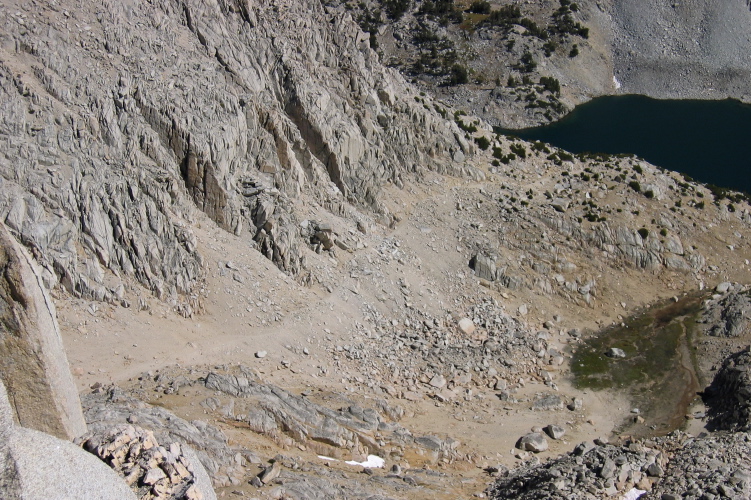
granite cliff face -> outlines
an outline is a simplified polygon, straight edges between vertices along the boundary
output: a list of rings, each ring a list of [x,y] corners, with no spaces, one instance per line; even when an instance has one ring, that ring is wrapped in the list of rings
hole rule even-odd
[[[379,209],[378,192],[384,182],[400,183],[401,176],[426,166],[457,173],[457,162],[473,151],[454,126],[440,119],[434,109],[417,103],[398,73],[382,68],[350,15],[331,15],[314,1],[265,3],[246,1],[132,3],[108,2],[87,5],[4,3],[1,13],[3,50],[0,54],[3,156],[0,162],[0,217],[35,252],[50,287],[58,282],[77,295],[110,301],[123,301],[121,281],[105,278],[105,269],[117,275],[133,276],[163,299],[189,295],[202,273],[202,261],[191,228],[194,210],[202,210],[224,230],[243,235],[283,270],[296,274],[305,266],[297,249],[300,240],[291,206],[302,191],[332,211],[340,211],[344,201]]]

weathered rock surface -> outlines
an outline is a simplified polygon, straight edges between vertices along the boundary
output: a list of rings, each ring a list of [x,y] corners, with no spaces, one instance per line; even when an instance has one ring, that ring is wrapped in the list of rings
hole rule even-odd
[[[82,403],[90,432],[99,436],[107,436],[113,428],[130,425],[130,421],[138,422],[138,426],[153,432],[155,440],[162,443],[177,443],[191,447],[196,453],[199,460],[210,476],[215,485],[224,485],[228,478],[235,474],[234,454],[227,444],[227,438],[220,430],[205,422],[196,420],[191,422],[185,421],[165,409],[149,405],[129,396],[116,386],[107,389],[83,395]]]
[[[711,408],[708,414],[709,420],[709,427],[714,430],[751,431],[751,351],[747,348],[740,352],[733,354],[726,359],[717,373],[712,383],[704,392],[705,403]]]
[[[128,487],[112,470],[99,460],[73,444],[45,433],[15,425],[12,416],[13,410],[4,386],[0,383],[0,469],[0,495],[3,499],[14,500],[31,500],[73,498],[100,498],[104,500],[135,500],[135,497]]]
[[[205,378],[206,387],[237,398],[232,404],[235,419],[245,422],[255,432],[265,435],[282,443],[292,440],[326,456],[366,456],[372,454],[380,456],[403,456],[408,448],[416,449],[427,456],[433,455],[433,460],[455,458],[458,442],[451,439],[442,439],[435,436],[413,436],[411,432],[375,410],[353,405],[335,411],[274,386],[260,382],[249,369],[241,367],[225,373],[211,372]],[[400,410],[391,409],[392,415]]]
[[[702,318],[702,322],[707,325],[706,332],[707,335],[719,337],[737,337],[751,329],[751,298],[748,291],[740,290],[726,293],[717,300],[708,303]]]
[[[163,299],[190,293],[204,266],[191,227],[198,208],[225,230],[244,235],[281,268],[293,273],[302,269],[299,236],[291,206],[301,191],[336,212],[345,200],[379,209],[378,190],[387,180],[401,186],[401,175],[427,168],[459,173],[460,169],[450,158],[469,155],[474,147],[459,136],[456,125],[441,118],[435,110],[412,99],[415,93],[396,72],[383,67],[349,14],[328,14],[317,0],[298,2],[165,2],[125,5],[119,2],[43,5],[6,1],[0,11],[0,127],[3,152],[0,161],[0,217],[36,255],[49,285],[58,281],[73,294],[103,300],[116,300],[121,275],[132,276]],[[188,300],[183,309],[189,315],[196,304]]]
[[[0,378],[10,394],[14,417],[22,426],[51,434],[62,439],[71,440],[87,431],[81,410],[78,394],[67,361],[52,301],[44,288],[39,270],[25,249],[19,245],[4,225],[0,222]]]
[[[216,496],[206,473],[199,461],[186,445],[182,446],[178,443],[164,443],[160,445],[152,432],[132,425],[124,425],[111,428],[104,432],[88,433],[81,440],[81,446],[104,462],[108,464],[122,477],[140,499],[159,498],[181,500],[215,500]]]

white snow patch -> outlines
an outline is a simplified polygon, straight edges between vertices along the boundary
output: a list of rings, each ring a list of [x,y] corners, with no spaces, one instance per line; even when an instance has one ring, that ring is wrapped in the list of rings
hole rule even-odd
[[[621,88],[621,84],[618,80],[614,74],[613,77],[613,83],[615,87],[616,91],[617,90]]]
[[[348,461],[344,462],[350,465],[361,466],[367,468],[383,468],[385,464],[385,460],[377,456],[373,455],[369,455],[365,462]]]
[[[338,460],[330,457],[319,455],[318,458],[323,460],[330,461],[340,461]]]
[[[636,488],[633,488],[630,490],[624,495],[623,500],[636,500],[642,495],[646,493],[646,491],[644,490],[640,490]]]

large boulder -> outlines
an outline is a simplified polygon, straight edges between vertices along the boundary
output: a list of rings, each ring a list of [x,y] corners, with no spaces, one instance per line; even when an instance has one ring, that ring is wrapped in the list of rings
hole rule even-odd
[[[4,224],[0,223],[0,378],[12,397],[10,403],[14,417],[21,426],[38,430],[60,438],[70,440],[85,433],[86,428],[76,387],[72,377],[64,350],[53,303],[43,286],[40,274],[29,254],[15,239]]]
[[[135,496],[121,478],[104,463],[74,444],[36,430],[23,428],[13,422],[13,408],[4,387],[0,381],[0,498],[7,500],[27,500],[89,498],[103,500],[135,500]]]

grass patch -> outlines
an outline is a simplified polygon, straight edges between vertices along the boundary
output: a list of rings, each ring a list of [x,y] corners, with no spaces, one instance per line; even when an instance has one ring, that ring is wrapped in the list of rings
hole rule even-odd
[[[611,389],[619,389],[634,393],[642,392],[657,385],[675,369],[675,364],[679,362],[678,351],[681,342],[690,340],[682,334],[691,330],[692,336],[696,318],[699,312],[701,301],[697,296],[688,296],[676,302],[658,305],[625,320],[623,326],[614,326],[601,331],[584,342],[576,351],[572,359],[571,370],[574,377],[574,384],[577,388],[598,390]],[[611,348],[620,348],[627,354],[625,359],[611,359],[604,354]],[[660,394],[653,394],[654,398],[660,398]],[[689,344],[690,352],[695,352]]]

